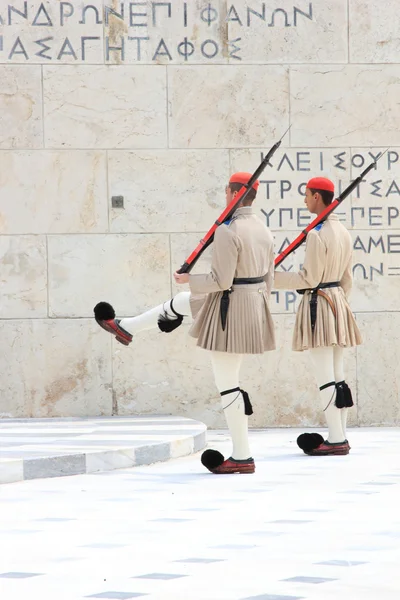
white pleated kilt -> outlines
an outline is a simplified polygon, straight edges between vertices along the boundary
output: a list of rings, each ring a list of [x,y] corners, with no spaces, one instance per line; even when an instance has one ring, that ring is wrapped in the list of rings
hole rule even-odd
[[[232,288],[225,330],[222,329],[220,311],[222,292],[208,294],[204,296],[193,296],[190,301],[194,322],[189,332],[192,337],[197,338],[197,346],[207,350],[243,354],[261,354],[275,349],[275,343],[274,326],[270,312],[265,282],[257,284],[236,285]]]
[[[327,300],[318,295],[317,314],[314,331],[312,333],[311,324],[310,307],[311,293],[307,291],[304,295],[297,311],[292,348],[296,351],[301,351],[313,348],[335,346],[339,346],[344,348],[358,345],[362,343],[361,335],[353,314],[341,287],[323,289],[322,291],[329,296],[335,306],[336,318]]]

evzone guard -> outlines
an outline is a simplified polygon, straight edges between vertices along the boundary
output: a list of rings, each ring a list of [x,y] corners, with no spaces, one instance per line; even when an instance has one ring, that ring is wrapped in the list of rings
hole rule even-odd
[[[352,285],[352,242],[350,234],[340,222],[337,215],[331,214],[307,234],[304,262],[299,272],[275,272],[274,288],[279,289],[296,290],[303,296],[297,312],[293,338],[293,351],[309,351],[320,393],[321,406],[327,423],[329,432],[326,441],[319,433],[306,433],[299,436],[297,444],[308,455],[345,455],[349,453],[350,448],[346,433],[347,413],[353,403],[351,391],[345,380],[344,365],[344,349],[361,344],[361,336],[348,300]],[[305,194],[305,203],[310,213],[320,215],[332,202],[334,195],[334,184],[328,178],[316,177],[308,181]]]
[[[209,352],[216,385],[221,397],[221,402],[233,445],[231,456],[226,461],[219,451],[207,450],[202,454],[202,464],[215,474],[240,473],[254,473],[255,463],[249,447],[248,432],[248,418],[253,412],[248,394],[240,387],[239,372],[244,356],[264,353],[275,349],[274,327],[269,308],[269,299],[273,282],[274,266],[273,238],[268,228],[254,213],[252,207],[260,182],[250,174],[240,172],[232,175],[225,190],[227,208],[239,200],[232,215],[214,230],[211,272],[203,274],[175,273],[174,278],[178,284],[189,284],[190,292],[180,292],[172,299],[138,316],[116,319],[114,310],[108,303],[102,302],[94,308],[95,318],[101,327],[114,335],[118,341],[128,346],[137,332],[158,327],[161,331],[170,332],[182,323],[184,317],[191,314],[195,318],[188,334],[197,339],[197,345]]]
[[[305,454],[317,456],[334,455],[347,455],[351,449],[346,436],[346,429],[348,409],[354,405],[350,388],[345,381],[343,349],[361,344],[361,336],[348,300],[352,285],[352,242],[350,234],[333,212],[351,193],[377,164],[383,153],[373,162],[334,199],[334,184],[328,178],[316,177],[307,182],[304,201],[310,213],[317,215],[298,236],[274,261],[275,269],[306,240],[304,264],[298,273],[275,271],[274,287],[278,289],[296,289],[303,297],[297,312],[293,338],[293,350],[298,351],[309,350],[320,391],[321,404],[329,430],[326,441],[319,433],[304,433],[299,436],[297,442]]]

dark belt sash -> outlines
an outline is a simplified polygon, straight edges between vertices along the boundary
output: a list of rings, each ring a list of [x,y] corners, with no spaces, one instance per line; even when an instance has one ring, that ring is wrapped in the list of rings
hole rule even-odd
[[[220,304],[220,313],[222,329],[224,331],[225,329],[230,300],[230,294],[232,291],[232,287],[227,290],[223,291]],[[264,277],[254,277],[252,278],[234,278],[232,285],[242,285],[264,283]]]
[[[340,287],[340,282],[329,282],[327,283],[321,283],[314,288],[299,290],[296,291],[302,295],[307,291],[311,292],[310,307],[311,330],[314,331],[316,322],[318,301],[318,295],[323,296],[329,303],[335,317],[336,317],[336,312],[333,304],[328,296],[318,290],[329,288]]]

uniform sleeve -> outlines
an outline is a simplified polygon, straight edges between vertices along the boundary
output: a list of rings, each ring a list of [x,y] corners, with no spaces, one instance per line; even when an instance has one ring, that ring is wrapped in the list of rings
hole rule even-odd
[[[237,266],[238,256],[239,242],[236,235],[226,225],[222,225],[217,228],[214,238],[211,269],[209,274],[195,274],[189,276],[189,283],[190,289],[192,294],[203,293],[211,293],[226,290],[231,287]]]
[[[270,296],[273,285],[274,279],[274,254],[273,243],[271,246],[270,253],[268,271],[264,279],[265,279],[267,290],[267,295]]]
[[[340,285],[344,291],[346,298],[348,298],[350,294],[352,287],[353,280],[352,273],[352,257],[350,256],[349,260],[346,266],[346,268],[340,281]]]
[[[317,232],[312,231],[307,235],[305,257],[303,267],[299,272],[275,272],[274,285],[275,289],[282,289],[291,290],[315,288],[321,282],[325,266],[326,256],[326,250],[325,246]]]

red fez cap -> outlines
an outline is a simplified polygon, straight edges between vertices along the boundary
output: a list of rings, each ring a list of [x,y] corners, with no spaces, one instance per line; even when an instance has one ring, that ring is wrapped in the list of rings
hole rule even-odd
[[[322,177],[316,177],[309,180],[306,187],[311,189],[320,190],[325,190],[330,192],[334,192],[334,185],[332,181],[326,178]]]
[[[252,175],[251,173],[243,172],[237,172],[232,175],[229,181],[229,183],[240,183],[246,185],[249,181]],[[259,181],[257,180],[253,183],[252,188],[256,191],[257,191],[259,186]]]

